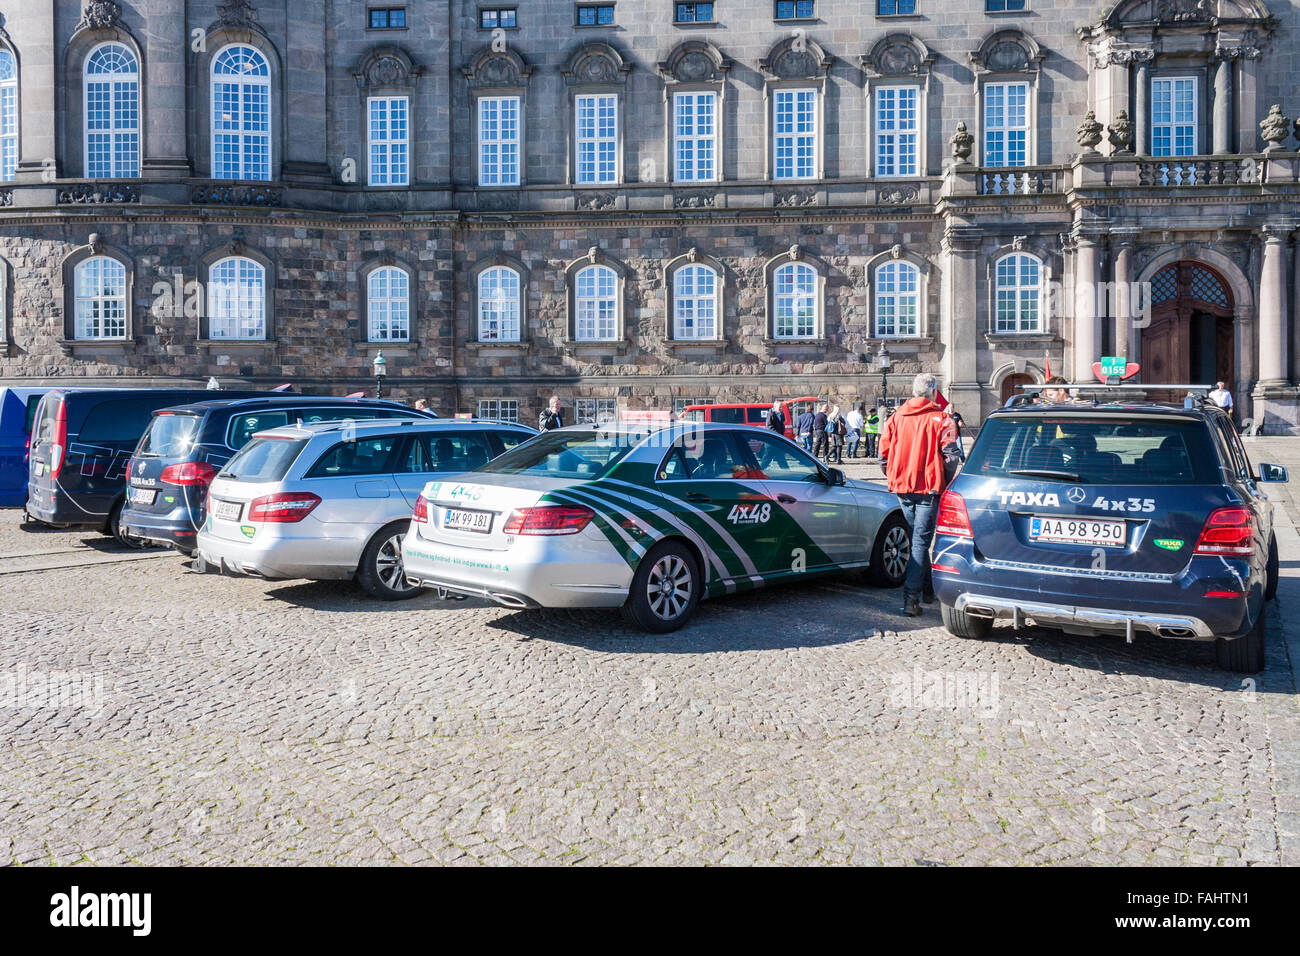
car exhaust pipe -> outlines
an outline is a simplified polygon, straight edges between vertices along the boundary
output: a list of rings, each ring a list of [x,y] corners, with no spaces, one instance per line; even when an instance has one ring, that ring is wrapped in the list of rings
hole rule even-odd
[[[493,592],[489,595],[495,602],[504,606],[515,609],[524,609],[528,607],[527,603],[517,596],[509,594]]]
[[[1160,637],[1176,639],[1190,639],[1196,636],[1194,630],[1185,627],[1169,626],[1161,626],[1157,628],[1157,633]]]
[[[964,609],[965,613],[971,617],[983,619],[994,619],[996,615],[993,609],[984,606],[968,604]]]

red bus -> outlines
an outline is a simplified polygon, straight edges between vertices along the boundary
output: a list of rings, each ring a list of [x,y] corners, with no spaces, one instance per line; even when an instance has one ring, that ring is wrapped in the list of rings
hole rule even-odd
[[[680,416],[682,421],[702,421],[732,424],[745,424],[761,428],[767,428],[767,418],[772,407],[771,403],[723,403],[692,405],[685,407]],[[815,395],[782,400],[781,406],[785,421],[785,436],[795,440],[794,428],[800,415],[806,410],[815,411],[819,400]]]

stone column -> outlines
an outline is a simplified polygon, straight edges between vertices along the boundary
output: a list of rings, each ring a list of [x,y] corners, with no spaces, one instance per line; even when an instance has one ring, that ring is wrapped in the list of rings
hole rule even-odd
[[[326,137],[326,106],[327,100],[325,54],[326,38],[324,4],[293,4],[293,11],[286,21],[287,39],[285,146],[283,169],[286,178],[330,182]]]
[[[1098,243],[1095,238],[1078,234],[1075,238],[1073,363],[1073,381],[1082,383],[1094,380],[1091,365],[1099,359],[1096,310],[1098,275]]]
[[[1232,126],[1233,72],[1234,68],[1232,59],[1220,53],[1215,63],[1213,77],[1213,88],[1214,92],[1211,149],[1214,154],[1226,154],[1232,152]]]
[[[1258,312],[1258,354],[1259,386],[1286,385],[1288,362],[1288,292],[1286,284],[1286,243],[1288,230],[1272,226],[1264,226]]]
[[[1149,155],[1150,141],[1150,87],[1149,62],[1153,57],[1143,57],[1139,54],[1134,71],[1134,153],[1139,156]]]
[[[51,178],[45,173],[56,161],[56,125],[60,119],[61,105],[57,103],[56,58],[64,45],[55,42],[55,0],[24,0],[21,17],[23,21],[19,85],[21,127],[20,154],[15,176],[17,182],[39,183]]]
[[[1133,361],[1132,313],[1133,305],[1131,293],[1132,271],[1132,260],[1137,229],[1114,229],[1111,233],[1115,246],[1113,274],[1115,314],[1113,318],[1115,331],[1114,354]]]
[[[948,387],[948,398],[968,422],[979,422],[982,417],[981,387],[979,382],[977,357],[980,332],[978,321],[978,276],[977,272],[979,237],[978,231],[970,227],[949,225],[943,239],[944,266],[943,287],[941,298],[940,341],[945,344],[943,368]]]
[[[150,6],[140,9],[150,27],[141,38],[144,44],[145,123],[142,156],[142,172],[146,177],[159,176],[184,177],[191,174],[191,160],[188,154],[188,127],[186,59],[190,47],[185,17],[176,15],[172,2],[155,0]]]

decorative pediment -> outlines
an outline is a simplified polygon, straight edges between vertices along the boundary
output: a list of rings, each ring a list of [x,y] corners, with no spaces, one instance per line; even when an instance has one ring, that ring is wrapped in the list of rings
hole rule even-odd
[[[561,71],[569,85],[588,85],[619,84],[624,82],[631,66],[614,47],[607,43],[597,41],[584,44],[575,51]]]
[[[678,45],[667,58],[657,64],[658,71],[665,80],[679,82],[722,82],[733,62],[725,57],[716,46],[706,41],[691,40]]]
[[[510,49],[496,50],[491,47],[484,47],[461,71],[472,87],[525,87],[533,69],[522,58],[518,53]]]
[[[992,34],[985,39],[978,49],[970,54],[971,63],[977,73],[993,73],[1000,74],[1024,72],[1037,72],[1046,53],[1033,39],[1017,30],[1002,30]]]
[[[120,5],[112,0],[91,0],[83,7],[83,15],[76,28],[77,32],[84,29],[97,30],[116,29],[119,25],[121,14]]]
[[[914,76],[928,73],[936,55],[929,50],[924,43],[908,34],[891,34],[878,41],[867,54],[860,57],[859,62],[864,72],[870,77],[893,76]]]
[[[829,69],[832,59],[818,43],[800,34],[783,40],[772,47],[767,56],[759,61],[758,68],[771,79],[816,79],[824,77]]]
[[[1271,20],[1268,8],[1259,0],[1124,0],[1103,13],[1099,24],[1104,27],[1135,25],[1208,24],[1236,20]]]
[[[228,0],[218,6],[218,21],[221,26],[252,28],[256,27],[257,14],[249,0]]]
[[[410,88],[421,72],[421,68],[415,64],[405,52],[398,47],[387,46],[372,49],[352,72],[360,89]]]

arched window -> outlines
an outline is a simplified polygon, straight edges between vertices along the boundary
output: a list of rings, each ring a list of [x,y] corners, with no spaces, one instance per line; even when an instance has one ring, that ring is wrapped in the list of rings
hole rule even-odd
[[[495,266],[480,273],[478,277],[478,340],[484,342],[519,342],[521,333],[520,308],[520,276],[515,270],[504,266]]]
[[[374,270],[367,277],[368,340],[373,342],[396,341],[410,341],[410,304],[409,293],[410,279],[407,272],[397,267],[386,266]]]
[[[79,340],[125,338],[127,326],[127,273],[123,263],[105,256],[92,256],[77,264],[74,271],[75,311],[74,337]]]
[[[270,72],[267,60],[254,48],[244,45],[226,47],[214,58],[212,72],[212,178],[220,179],[271,180],[271,105]]]
[[[995,333],[1040,332],[1041,326],[1042,265],[1035,256],[1020,253],[1006,255],[997,261],[995,267]]]
[[[915,265],[904,261],[892,261],[877,267],[875,274],[875,337],[913,337],[920,334],[919,323],[920,290],[919,271]]]
[[[0,181],[13,181],[18,158],[18,78],[16,61],[12,52],[6,49],[0,48]]]
[[[679,340],[702,339],[716,339],[718,335],[717,321],[719,277],[715,270],[706,265],[688,265],[678,268],[673,274],[673,338]]]
[[[95,47],[87,58],[84,77],[85,113],[85,174],[87,178],[130,178],[139,176],[140,117],[139,68],[135,55],[123,43],[111,42]]]
[[[231,339],[260,340],[266,338],[266,271],[260,263],[246,257],[232,256],[218,260],[210,266],[208,274],[208,336],[212,339]]]
[[[773,337],[777,339],[810,338],[817,335],[817,273],[810,265],[792,262],[778,267],[773,274],[773,306],[774,312]]]
[[[575,308],[574,339],[580,341],[603,341],[618,338],[618,311],[617,307],[618,281],[617,273],[610,267],[602,265],[592,265],[582,269],[575,275]]]

